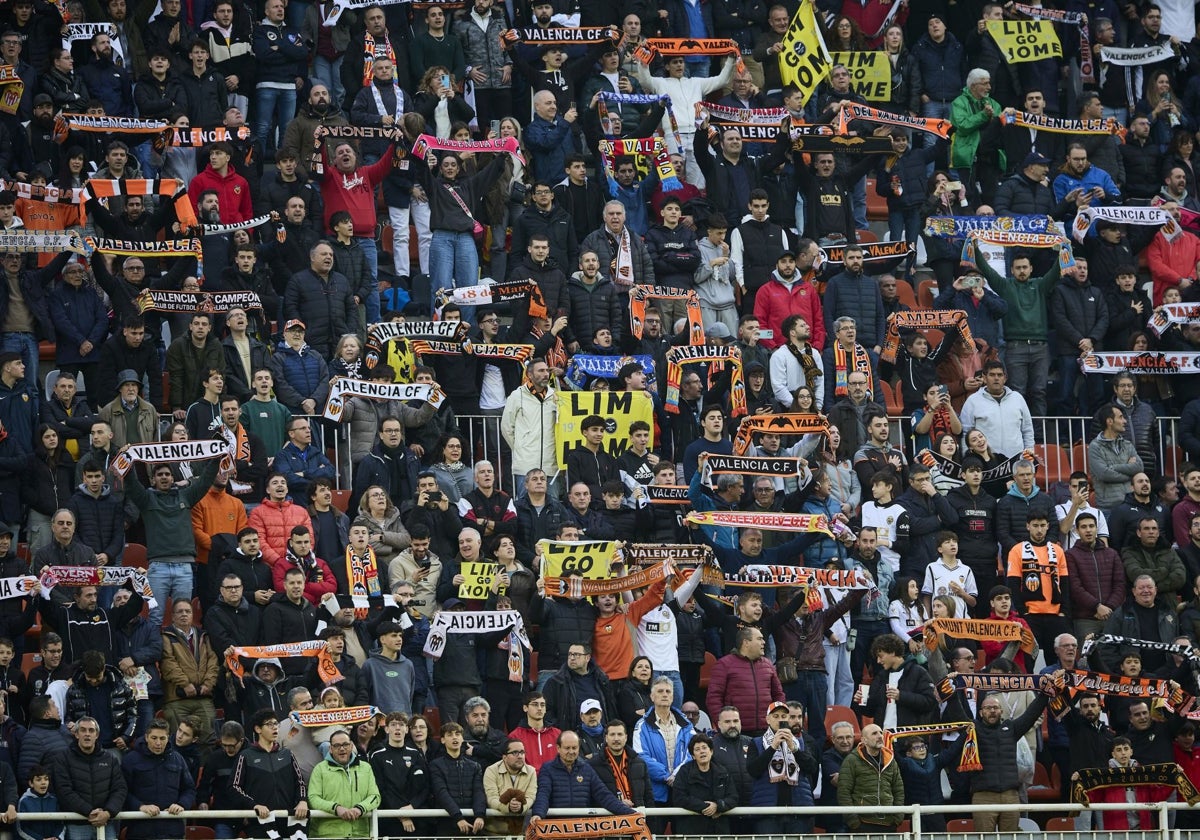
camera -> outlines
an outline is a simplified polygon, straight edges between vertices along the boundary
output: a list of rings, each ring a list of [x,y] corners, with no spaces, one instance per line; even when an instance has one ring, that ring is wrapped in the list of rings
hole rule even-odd
[[[427,493],[427,501],[425,506],[428,508],[437,508],[440,504],[443,498],[443,494],[439,491],[434,491]]]

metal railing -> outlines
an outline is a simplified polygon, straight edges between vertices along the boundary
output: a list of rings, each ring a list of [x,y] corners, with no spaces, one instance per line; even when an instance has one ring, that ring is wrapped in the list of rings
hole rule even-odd
[[[1020,814],[1046,813],[1073,816],[1086,812],[1130,811],[1129,803],[1098,803],[1087,806],[1075,803],[1032,803],[1028,804],[871,806],[870,810],[873,815],[898,815],[912,824],[906,834],[915,840],[925,837],[946,837],[947,831],[930,831],[923,828],[923,817],[936,814],[954,818],[968,818],[977,812],[1015,813]],[[1155,812],[1158,827],[1130,831],[1101,829],[1077,833],[1095,838],[1102,834],[1106,840],[1122,835],[1163,840],[1177,840],[1179,832],[1171,828],[1170,815],[1174,812],[1189,810],[1193,807],[1183,802],[1137,803],[1133,810]],[[253,810],[189,810],[173,816],[164,814],[152,817],[140,811],[121,812],[116,819],[121,821],[162,819],[198,821],[202,822],[257,820]],[[789,816],[812,817],[824,815],[844,816],[847,809],[837,806],[815,806],[811,807],[738,807],[726,813],[730,816],[741,817]],[[442,809],[389,809],[370,812],[371,837],[380,838],[380,819],[410,819],[415,820],[446,819],[450,815]],[[88,817],[72,812],[49,812],[23,815],[28,822],[84,822]],[[696,816],[695,812],[679,808],[639,808],[648,817]],[[601,808],[583,809],[550,809],[548,817],[592,816],[607,814]],[[318,811],[310,811],[309,817],[337,819],[336,815]],[[513,815],[489,810],[486,817],[509,817]],[[281,819],[292,815],[288,811],[276,811],[271,815]],[[105,827],[97,826],[97,840],[105,840]],[[951,834],[956,837],[985,835],[962,831]],[[895,832],[881,832],[877,836],[896,837]],[[463,809],[463,816],[473,816],[471,809]],[[788,839],[808,835],[787,834]],[[859,831],[857,836],[870,836]]]

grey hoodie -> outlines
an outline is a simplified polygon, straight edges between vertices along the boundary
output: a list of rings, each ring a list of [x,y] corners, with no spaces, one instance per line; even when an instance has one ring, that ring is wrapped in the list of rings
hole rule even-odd
[[[411,715],[415,683],[415,673],[413,663],[400,654],[394,661],[386,657],[380,652],[372,652],[361,668],[361,679],[367,695],[369,703],[376,706],[386,714],[393,712],[403,712]]]

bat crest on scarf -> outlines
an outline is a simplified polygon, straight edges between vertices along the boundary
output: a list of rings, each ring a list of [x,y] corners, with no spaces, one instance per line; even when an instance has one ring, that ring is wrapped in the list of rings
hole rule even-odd
[[[667,351],[667,394],[664,407],[668,413],[679,414],[679,395],[683,364],[703,362],[714,363],[723,366],[727,364],[733,365],[731,377],[730,394],[731,408],[730,412],[733,417],[741,417],[747,413],[745,389],[740,349],[735,346],[720,347],[716,346],[693,345],[674,347]]]
[[[815,414],[770,414],[747,417],[740,424],[733,443],[733,453],[741,455],[747,451],[755,433],[770,433],[784,436],[795,435],[800,436],[810,434],[827,434],[829,427],[828,422],[825,418]]]
[[[225,665],[234,676],[240,680],[244,679],[245,671],[240,659],[288,658],[305,657],[317,659],[317,677],[326,685],[345,679],[338,670],[328,651],[326,642],[319,640],[308,641],[256,646],[234,646],[225,658]]]

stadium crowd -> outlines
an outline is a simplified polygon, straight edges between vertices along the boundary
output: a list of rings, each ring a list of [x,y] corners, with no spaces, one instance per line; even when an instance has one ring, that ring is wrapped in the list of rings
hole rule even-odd
[[[255,809],[258,821],[209,820],[217,838],[285,831],[268,813],[322,811],[314,836],[367,837],[375,809],[444,808],[442,820],[384,819],[381,835],[515,834],[556,807],[683,807],[675,834],[895,831],[901,820],[872,806],[941,802],[975,803],[974,829],[1015,831],[1018,814],[985,806],[1023,802],[1038,776],[1087,785],[1094,801],[1153,803],[1200,781],[1194,699],[1200,612],[1200,346],[1200,192],[1200,25],[1190,4],[1068,0],[1058,8],[973,2],[695,0],[446,2],[13,0],[0,13],[0,827],[26,838],[116,836],[116,813],[135,809],[157,819],[127,821],[129,839],[180,837],[185,809]],[[611,552],[611,577],[650,576],[585,598],[579,568],[547,575],[548,555],[582,541],[669,546],[673,564],[637,567]],[[1067,481],[1050,481],[1032,451],[1056,420],[1082,417],[1086,440]],[[556,420],[569,391],[644,395],[645,420],[585,411],[568,441]],[[1015,62],[991,22],[1050,19],[1061,53]],[[228,440],[228,456],[134,459],[140,445]],[[840,57],[813,80],[792,65],[815,26]],[[728,816],[734,806],[841,804],[842,816]],[[865,100],[851,71],[868,52],[882,56],[888,95]],[[1149,810],[1083,814],[1079,829],[1152,828]],[[340,393],[344,381],[420,386],[409,400]],[[479,612],[509,616],[501,629],[465,632]],[[716,579],[682,562],[708,546]],[[64,825],[36,815],[59,810],[88,818]],[[798,586],[789,566],[829,573]],[[867,212],[895,244],[876,243]],[[761,421],[743,448],[738,424]]]

